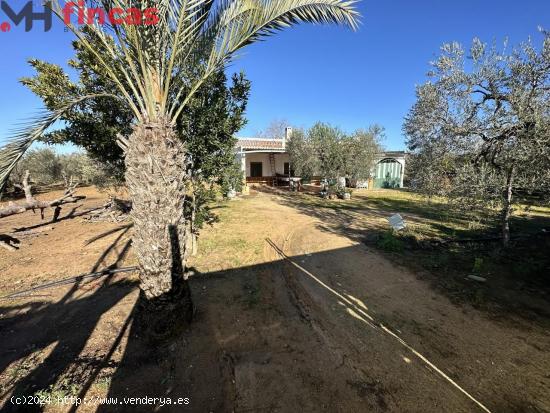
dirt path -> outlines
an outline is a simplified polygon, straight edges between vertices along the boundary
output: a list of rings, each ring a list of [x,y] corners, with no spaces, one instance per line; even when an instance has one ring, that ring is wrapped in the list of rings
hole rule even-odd
[[[157,411],[230,412],[483,412],[484,407],[492,412],[550,412],[550,335],[534,323],[509,319],[495,320],[471,308],[454,305],[417,276],[342,234],[323,231],[318,218],[288,206],[276,195],[257,193],[247,199],[236,201],[219,225],[205,234],[199,255],[193,262],[197,272],[191,281],[197,312],[195,321],[182,338],[161,348],[148,348],[130,322],[129,331],[118,332],[134,311],[135,287],[112,280],[112,284],[79,296],[78,306],[62,304],[42,310],[28,309],[23,324],[17,318],[0,318],[0,333],[10,339],[1,343],[2,351],[17,349],[17,338],[26,338],[35,348],[50,346],[57,341],[43,332],[34,344],[31,327],[51,318],[52,323],[84,316],[87,302],[93,305],[94,319],[85,324],[94,340],[85,340],[87,334],[76,334],[80,339],[75,344],[69,334],[63,344],[72,351],[45,359],[52,366],[61,363],[63,368],[52,369],[58,378],[82,362],[82,352],[100,360],[88,370],[94,373],[78,380],[88,383],[89,393],[119,397],[189,397],[189,406],[157,406]],[[23,390],[53,382],[44,372],[34,370],[16,385]],[[238,253],[216,240],[214,233],[236,245],[246,246]],[[96,378],[108,375],[108,384],[102,392]],[[95,411],[95,407],[81,405],[80,411]],[[131,410],[153,411],[152,405]],[[99,411],[116,411],[105,404]]]
[[[293,228],[279,244],[287,257],[286,272],[287,284],[295,291],[315,328],[321,331],[327,348],[342,359],[347,370],[358,375],[358,381],[373,403],[378,400],[380,410],[397,411],[519,411],[550,411],[550,381],[549,336],[541,330],[532,330],[530,326],[516,326],[492,321],[472,309],[457,307],[407,270],[398,267],[361,244],[356,244],[342,237],[317,230],[310,223]],[[375,389],[369,388],[369,383],[378,383]]]

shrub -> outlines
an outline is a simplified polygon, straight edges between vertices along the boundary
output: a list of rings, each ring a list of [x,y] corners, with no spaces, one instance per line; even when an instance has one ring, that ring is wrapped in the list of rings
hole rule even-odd
[[[391,252],[402,252],[404,248],[404,244],[402,240],[395,236],[395,235],[392,231],[388,231],[383,233],[380,239],[378,240],[377,245],[380,249]]]

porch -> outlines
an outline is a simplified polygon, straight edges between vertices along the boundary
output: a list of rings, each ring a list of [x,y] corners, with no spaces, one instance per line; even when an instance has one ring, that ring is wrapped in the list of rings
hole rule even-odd
[[[289,154],[284,152],[270,152],[248,151],[241,154],[241,166],[247,184],[261,184],[273,186],[281,186],[288,185],[288,178],[290,174],[290,163]]]

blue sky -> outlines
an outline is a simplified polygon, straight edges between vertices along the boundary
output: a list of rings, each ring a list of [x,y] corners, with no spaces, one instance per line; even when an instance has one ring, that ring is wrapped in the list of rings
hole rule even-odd
[[[318,120],[331,123],[349,131],[375,123],[386,127],[387,138],[385,144],[388,149],[405,149],[404,138],[401,133],[403,117],[414,102],[415,85],[424,82],[429,61],[434,59],[442,43],[456,40],[468,46],[474,36],[486,41],[500,43],[507,37],[512,45],[523,41],[530,35],[538,42],[537,26],[550,27],[550,1],[546,0],[377,0],[359,2],[359,8],[363,16],[361,26],[356,33],[341,28],[305,25],[288,30],[244,50],[241,57],[228,68],[228,73],[243,70],[252,82],[252,89],[247,112],[248,123],[239,135],[249,136],[266,127],[275,119],[285,119],[294,125],[308,127]],[[54,20],[54,28],[48,33],[42,32],[40,23],[28,34],[20,26],[7,33],[0,33],[0,48],[2,59],[0,65],[0,142],[15,123],[40,109],[42,102],[17,82],[18,78],[32,74],[25,60],[34,57],[64,65],[71,56],[71,34],[64,31],[63,25]],[[6,19],[0,14],[0,23]]]

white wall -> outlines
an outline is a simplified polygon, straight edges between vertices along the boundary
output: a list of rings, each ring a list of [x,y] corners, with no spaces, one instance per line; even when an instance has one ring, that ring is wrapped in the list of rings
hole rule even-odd
[[[285,162],[289,162],[289,154],[285,153],[281,153],[283,154],[275,154],[275,158],[276,172],[280,174],[284,174],[284,164]]]

